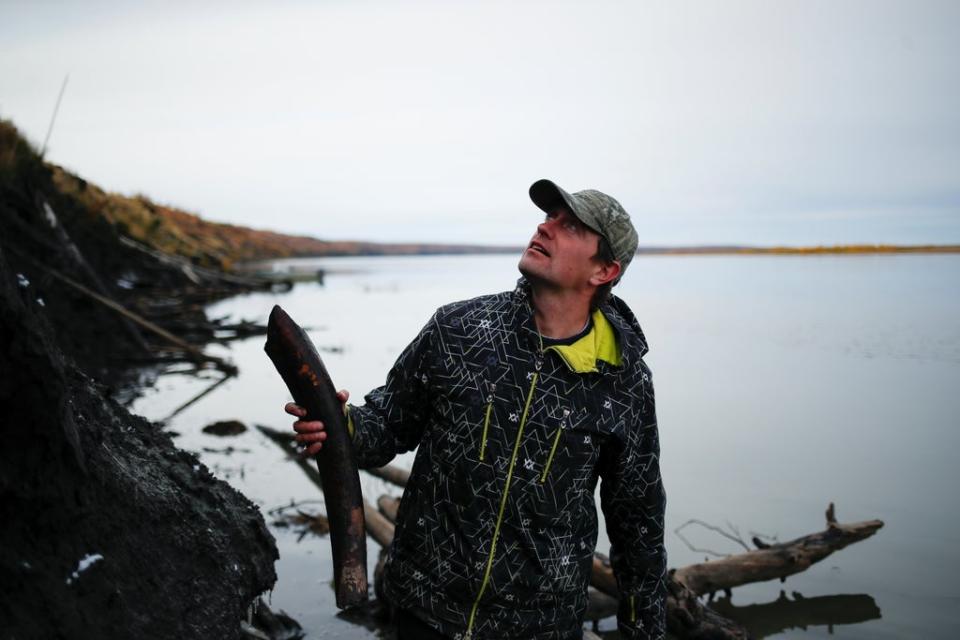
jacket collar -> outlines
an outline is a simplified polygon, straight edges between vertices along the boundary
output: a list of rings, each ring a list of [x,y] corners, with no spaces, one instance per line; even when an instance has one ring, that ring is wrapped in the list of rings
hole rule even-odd
[[[556,345],[548,346],[545,350],[555,351],[574,373],[590,373],[599,371],[597,365],[601,360],[615,367],[622,364],[619,347],[614,329],[602,312],[598,309],[592,313],[593,325],[589,333],[570,345]]]
[[[573,371],[582,373],[597,371],[597,363],[601,360],[615,366],[631,366],[637,358],[642,358],[648,351],[646,339],[635,316],[626,303],[616,296],[611,296],[594,314],[594,330],[569,348],[565,355],[558,347],[553,347]],[[539,351],[541,343],[540,335],[536,327],[529,282],[521,276],[514,291],[514,299],[519,308],[524,337]],[[568,350],[577,346],[575,355]]]

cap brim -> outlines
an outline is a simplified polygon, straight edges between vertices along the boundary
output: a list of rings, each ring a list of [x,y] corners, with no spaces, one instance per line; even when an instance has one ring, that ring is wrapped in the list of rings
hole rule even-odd
[[[584,217],[583,212],[579,211],[575,198],[565,191],[553,182],[546,179],[540,179],[530,186],[529,193],[531,199],[543,212],[550,213],[558,207],[564,207],[588,227],[597,233],[601,233],[594,220]]]
[[[553,182],[546,179],[540,179],[531,185],[529,192],[531,200],[543,211],[549,213],[560,205],[573,211],[571,196]]]

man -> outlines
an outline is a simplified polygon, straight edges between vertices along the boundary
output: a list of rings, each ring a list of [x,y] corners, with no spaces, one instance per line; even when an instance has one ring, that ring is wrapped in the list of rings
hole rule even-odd
[[[516,290],[442,306],[391,368],[385,385],[366,395],[366,404],[347,408],[352,439],[361,468],[384,465],[397,454],[419,447],[401,504],[385,570],[385,591],[398,610],[399,638],[580,638],[598,523],[594,498],[597,479],[611,547],[610,556],[621,594],[617,623],[623,638],[662,638],[665,624],[664,494],[659,469],[659,446],[651,374],[641,358],[648,351],[642,331],[626,303],[608,293],[627,268],[637,249],[637,234],[626,212],[615,199],[592,189],[570,194],[546,179],[531,185],[530,198],[546,215],[519,261],[521,277]],[[298,420],[293,425],[308,454],[316,454],[326,436],[320,422]],[[288,403],[287,412],[303,418],[303,409]]]

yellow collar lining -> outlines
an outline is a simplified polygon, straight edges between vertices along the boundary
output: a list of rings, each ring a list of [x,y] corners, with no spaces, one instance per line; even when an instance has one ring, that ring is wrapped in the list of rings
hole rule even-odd
[[[571,370],[576,373],[588,373],[598,371],[596,364],[599,359],[618,367],[622,363],[615,330],[599,309],[592,313],[593,327],[589,333],[571,345],[557,345],[549,346],[544,350],[552,350],[558,353]]]

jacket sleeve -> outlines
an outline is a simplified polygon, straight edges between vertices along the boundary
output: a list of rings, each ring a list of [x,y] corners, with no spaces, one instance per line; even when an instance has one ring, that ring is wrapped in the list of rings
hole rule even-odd
[[[664,639],[666,622],[666,555],[664,545],[664,524],[665,496],[659,465],[659,443],[652,383],[648,369],[643,365],[644,386],[637,418],[627,425],[625,438],[611,440],[604,454],[601,470],[601,503],[611,544],[610,558],[621,596],[618,618],[618,627],[622,638],[631,640]]]
[[[365,396],[365,404],[361,406],[348,405],[348,424],[359,468],[367,468],[385,465],[398,454],[415,449],[420,442],[429,413],[429,361],[436,331],[437,315],[435,314],[414,340],[404,350],[387,375],[386,383]]]

